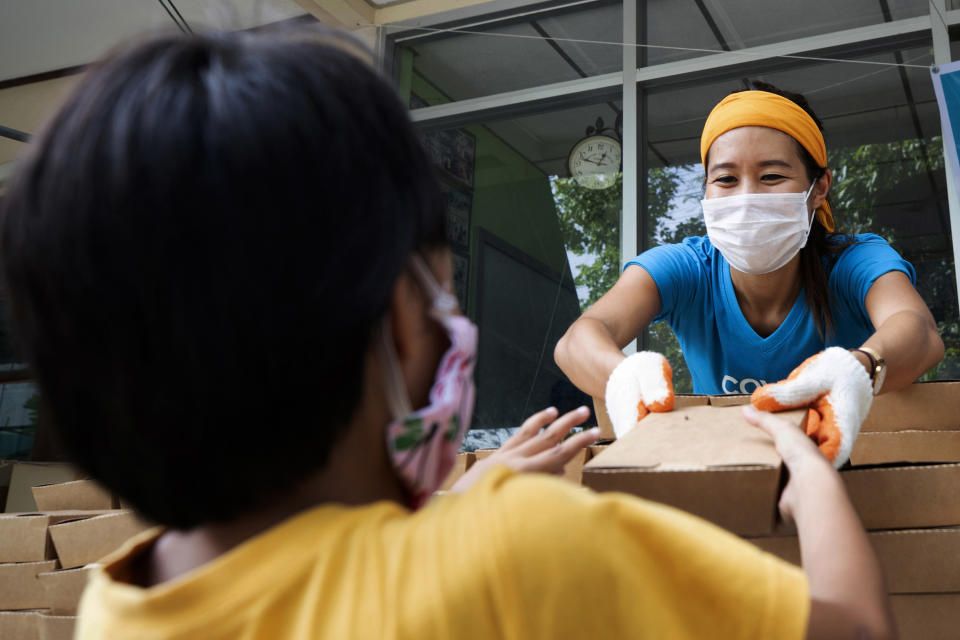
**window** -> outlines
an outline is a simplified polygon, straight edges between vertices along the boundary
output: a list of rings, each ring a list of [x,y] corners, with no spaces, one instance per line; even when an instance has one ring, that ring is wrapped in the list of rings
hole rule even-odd
[[[604,101],[594,104],[440,130],[424,130],[424,140],[435,161],[448,205],[448,231],[454,255],[455,287],[467,315],[479,325],[480,334],[474,426],[481,429],[516,427],[532,412],[554,404],[563,411],[589,402],[589,398],[575,388],[554,364],[553,353],[557,341],[586,307],[613,284],[618,272],[621,205],[621,179],[617,163],[611,166],[607,188],[587,188],[568,175],[567,160],[576,142],[596,133],[615,139],[620,102]],[[430,85],[415,79],[412,97],[429,100]],[[608,141],[600,141],[604,149],[584,149],[584,155],[601,164]]]
[[[438,122],[466,122],[478,144],[470,231],[468,311],[481,325],[481,337],[493,333],[485,345],[495,364],[480,356],[478,428],[514,425],[527,413],[549,402],[541,376],[552,367],[552,345],[572,318],[574,297],[566,287],[564,272],[574,280],[577,304],[582,311],[614,283],[624,256],[617,254],[621,228],[632,228],[633,213],[612,190],[567,192],[573,183],[561,159],[597,117],[609,126],[622,102],[612,74],[621,71],[623,48],[600,43],[622,41],[623,21],[635,13],[638,34],[639,108],[621,119],[639,129],[639,158],[628,168],[638,176],[637,251],[704,232],[699,203],[704,189],[698,137],[710,108],[731,91],[744,88],[750,78],[804,94],[825,124],[829,163],[835,174],[832,201],[840,232],[879,232],[917,269],[919,291],[935,316],[948,349],[946,358],[928,378],[960,377],[960,334],[954,261],[938,111],[927,67],[933,63],[931,34],[915,20],[933,12],[928,0],[815,0],[770,8],[749,0],[652,0],[628,2],[531,3],[507,16],[476,17],[452,28],[485,34],[401,32],[396,38],[400,91],[413,108],[464,101],[461,109],[419,117],[427,135],[456,137],[456,127],[438,131]],[[540,171],[540,192],[549,184],[552,202],[541,210],[527,203],[526,187],[515,186],[526,173],[480,150],[494,141]],[[691,391],[692,384],[671,330],[658,324],[640,341],[665,353],[675,367],[677,391]],[[769,49],[803,39],[806,44],[787,44],[780,53],[853,60],[864,64],[778,57]],[[731,67],[721,51],[767,48]],[[509,343],[547,345],[547,349],[527,349],[526,360],[512,354]],[[497,414],[494,398],[509,393],[505,411]],[[556,309],[544,300],[537,290],[555,292]],[[953,29],[953,59],[960,58],[957,29]],[[703,57],[704,66],[671,65]],[[533,234],[530,220],[550,222]],[[496,366],[507,372],[503,381],[495,381]],[[509,270],[526,270],[529,283]],[[958,9],[960,0],[948,0],[948,9]],[[566,259],[549,257],[561,247]],[[900,21],[886,30],[868,29]],[[537,212],[520,216],[518,207]],[[600,84],[609,95],[596,96]],[[619,225],[609,216],[620,211]],[[487,102],[469,100],[493,95]]]

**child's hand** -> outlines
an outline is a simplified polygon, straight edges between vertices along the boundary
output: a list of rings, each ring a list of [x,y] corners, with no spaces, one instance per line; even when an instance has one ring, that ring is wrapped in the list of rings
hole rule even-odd
[[[780,511],[784,518],[796,520],[796,514],[823,496],[821,492],[842,490],[837,473],[815,444],[802,430],[771,413],[759,411],[749,404],[743,407],[743,415],[748,422],[764,431],[773,438],[775,446],[789,473],[788,482],[782,493],[779,505]]]
[[[557,419],[558,411],[552,407],[530,416],[523,424],[495,453],[473,465],[451,488],[450,492],[464,492],[490,468],[497,465],[505,465],[519,472],[540,472],[556,474],[562,473],[563,468],[580,450],[596,441],[600,436],[600,429],[594,428],[577,434],[564,440],[572,428],[584,422],[590,414],[586,407],[581,407]]]

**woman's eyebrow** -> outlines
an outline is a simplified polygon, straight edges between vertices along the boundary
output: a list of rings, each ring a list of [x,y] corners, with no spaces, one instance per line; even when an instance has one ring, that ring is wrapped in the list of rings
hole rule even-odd
[[[713,171],[719,169],[729,169],[736,168],[738,164],[731,162],[721,163],[715,164],[710,166],[709,171]]]
[[[776,166],[784,167],[789,168],[793,168],[791,164],[785,161],[777,159],[772,159],[759,162],[757,166],[763,167]]]
[[[791,164],[783,160],[777,159],[771,159],[758,162],[755,166],[764,167],[774,166],[788,168],[794,168]],[[738,167],[737,163],[731,162],[726,162],[720,163],[711,166],[709,170],[711,172],[720,169],[732,169]]]

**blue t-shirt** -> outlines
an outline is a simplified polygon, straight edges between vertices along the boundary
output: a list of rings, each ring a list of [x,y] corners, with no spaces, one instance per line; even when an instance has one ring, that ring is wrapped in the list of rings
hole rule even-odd
[[[650,274],[659,289],[662,309],[653,322],[666,320],[675,333],[692,376],[695,394],[752,393],[758,386],[783,379],[806,358],[830,346],[859,347],[875,330],[864,305],[867,292],[877,278],[891,271],[902,271],[916,284],[915,270],[882,238],[873,234],[854,235],[855,243],[843,250],[829,271],[828,281],[834,330],[826,341],[821,337],[801,291],[790,312],[778,328],[765,338],[759,336],[745,319],[733,288],[728,263],[706,236],[685,238],[682,243],[659,246],[646,251],[627,264],[640,266]]]

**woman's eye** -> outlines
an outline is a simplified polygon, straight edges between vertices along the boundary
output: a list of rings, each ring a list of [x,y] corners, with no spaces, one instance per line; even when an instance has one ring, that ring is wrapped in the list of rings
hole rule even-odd
[[[762,181],[773,181],[785,179],[783,175],[777,174],[766,174],[762,176]]]
[[[714,183],[719,183],[730,184],[735,183],[737,179],[733,176],[726,175],[728,176],[722,176],[718,177],[713,180]]]

